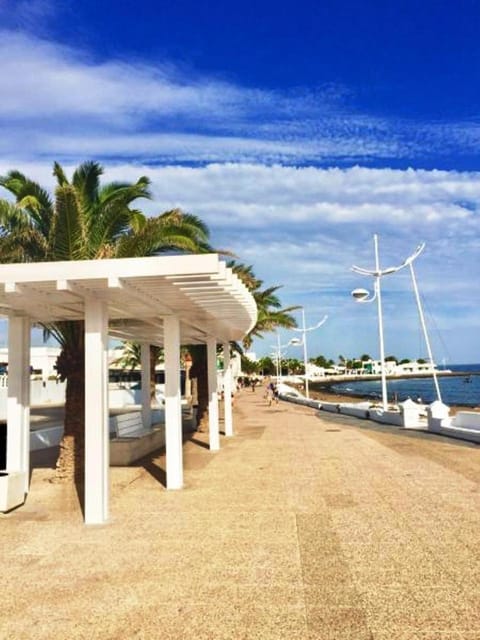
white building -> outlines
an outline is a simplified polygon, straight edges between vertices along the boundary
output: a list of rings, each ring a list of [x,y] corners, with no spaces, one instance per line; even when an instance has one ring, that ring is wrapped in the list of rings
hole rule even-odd
[[[412,361],[407,363],[397,364],[396,361],[391,361],[387,360],[385,363],[385,371],[386,375],[393,376],[423,374],[431,374],[437,369],[436,365],[429,362],[424,362],[420,363],[416,361]],[[369,360],[363,362],[360,371],[361,374],[381,375],[382,371],[382,364],[380,360]]]
[[[58,347],[40,346],[42,347],[32,347],[30,350],[30,365],[32,374],[40,377],[45,380],[49,378],[56,377],[57,373],[55,367],[58,356],[60,353],[60,348]],[[8,368],[9,357],[8,348],[4,347],[0,349],[0,364],[7,368]]]
[[[30,348],[30,365],[32,377],[44,380],[53,379],[57,377],[56,362],[61,351],[60,347],[44,346],[39,346]],[[9,358],[8,347],[0,347],[0,367],[5,374],[8,368]],[[121,357],[121,352],[117,349],[110,349],[108,352],[108,361],[110,364]]]

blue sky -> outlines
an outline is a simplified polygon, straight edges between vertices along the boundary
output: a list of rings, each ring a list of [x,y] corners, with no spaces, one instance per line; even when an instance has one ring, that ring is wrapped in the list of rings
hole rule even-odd
[[[144,173],[153,179],[154,200],[144,207],[152,215],[176,205],[201,216],[211,228],[213,245],[234,251],[268,284],[280,284],[282,303],[304,305],[309,326],[328,313],[328,323],[309,336],[309,354],[356,356],[366,352],[378,356],[375,305],[355,305],[348,293],[354,288],[373,284],[350,271],[351,264],[373,267],[373,233],[379,234],[382,267],[401,262],[423,240],[427,247],[415,265],[436,357],[451,362],[479,362],[480,184],[479,2],[308,1],[286,2],[142,2],[0,0],[0,51],[2,62],[2,98],[0,102],[0,174],[15,167],[50,187],[52,162],[57,159],[69,169],[85,159],[97,159],[106,167],[105,179],[135,179]],[[383,279],[384,316],[387,352],[403,357],[425,356],[407,271]],[[269,353],[277,338],[273,334],[254,346],[258,354]],[[292,336],[282,331],[282,344]]]

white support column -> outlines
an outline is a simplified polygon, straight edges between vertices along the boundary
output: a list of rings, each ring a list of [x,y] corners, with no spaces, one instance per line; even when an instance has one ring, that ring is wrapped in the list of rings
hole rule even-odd
[[[7,471],[16,471],[24,474],[24,489],[27,493],[29,480],[30,419],[30,319],[23,317],[10,317],[8,328],[8,350],[9,356],[8,377],[7,414],[7,446],[6,467]]]
[[[107,521],[109,513],[109,445],[108,404],[108,372],[107,359],[108,337],[108,318],[106,306],[102,301],[94,299],[85,299],[85,306],[85,524],[101,524]]]
[[[150,359],[150,344],[141,343],[141,391],[142,413],[143,428],[151,428],[152,422],[151,400],[150,389],[151,368]]]
[[[165,380],[165,424],[166,458],[167,489],[179,489],[183,487],[183,463],[181,397],[180,374],[180,328],[179,319],[173,315],[164,319]]]
[[[209,412],[209,445],[211,451],[219,450],[220,446],[219,429],[219,413],[218,402],[217,379],[216,354],[216,342],[215,338],[207,338],[207,345],[208,378]]]
[[[232,410],[232,373],[230,365],[230,346],[228,342],[223,344],[224,366],[224,415],[225,435],[229,437],[234,435],[233,429]]]

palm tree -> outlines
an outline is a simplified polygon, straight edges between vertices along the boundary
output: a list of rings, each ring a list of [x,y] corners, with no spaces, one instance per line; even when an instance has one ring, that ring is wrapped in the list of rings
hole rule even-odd
[[[141,366],[141,347],[140,343],[125,341],[123,344],[123,348],[122,355],[112,364],[119,364],[122,368],[132,370]],[[155,373],[157,365],[164,362],[164,352],[162,348],[156,345],[150,345],[149,353],[150,357],[150,398],[155,401],[156,393],[156,380]]]
[[[127,369],[132,371],[140,365],[141,359],[141,345],[138,343],[128,341],[124,341],[121,347],[115,347],[120,351],[120,356],[111,363],[113,365],[119,365],[123,369]]]
[[[289,329],[297,326],[295,319],[289,313],[301,307],[293,306],[282,309],[280,301],[276,293],[282,286],[273,286],[263,290],[261,288],[264,283],[254,275],[252,266],[231,260],[228,265],[252,294],[257,305],[257,321],[255,325],[243,341],[243,346],[247,349],[251,347],[254,337],[263,337],[263,333],[272,331],[279,327]]]
[[[208,228],[196,217],[176,209],[149,219],[132,205],[136,200],[150,198],[149,179],[141,176],[134,184],[117,182],[101,185],[99,180],[104,170],[97,162],[85,162],[78,167],[69,182],[60,164],[55,163],[53,171],[57,184],[53,200],[47,191],[18,171],[11,171],[0,179],[0,185],[16,197],[15,205],[0,200],[0,260],[4,262],[20,262],[97,259],[149,256],[172,250],[195,253],[208,251]],[[60,344],[61,352],[57,362],[57,368],[60,378],[66,381],[66,393],[64,434],[57,463],[57,479],[74,479],[81,484],[84,455],[84,323],[80,321],[62,321],[43,326],[46,335],[53,336]]]
[[[296,321],[289,313],[298,308],[294,306],[282,309],[280,301],[275,292],[281,287],[275,286],[262,290],[263,282],[254,275],[252,266],[243,264],[232,260],[226,264],[237,275],[253,296],[257,305],[257,322],[250,332],[245,337],[242,343],[244,348],[248,349],[251,345],[254,337],[262,337],[264,333],[272,331],[278,327],[289,328],[296,327]],[[189,349],[193,360],[193,364],[190,373],[192,378],[196,378],[197,384],[197,427],[200,432],[208,428],[208,390],[207,353],[205,345],[190,345]],[[242,354],[243,350],[238,343],[233,343],[232,348]]]

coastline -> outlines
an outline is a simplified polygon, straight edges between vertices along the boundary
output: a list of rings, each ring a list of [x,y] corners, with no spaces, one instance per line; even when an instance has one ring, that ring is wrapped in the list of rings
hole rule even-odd
[[[368,401],[372,402],[372,398],[364,394],[340,394],[334,391],[332,391],[330,382],[323,385],[323,383],[315,383],[315,387],[313,389],[310,385],[310,397],[319,401],[324,400],[330,402],[345,403],[349,403],[357,401]],[[456,405],[449,405],[450,409],[450,414],[453,415],[460,411],[469,411],[480,412],[480,406]]]

